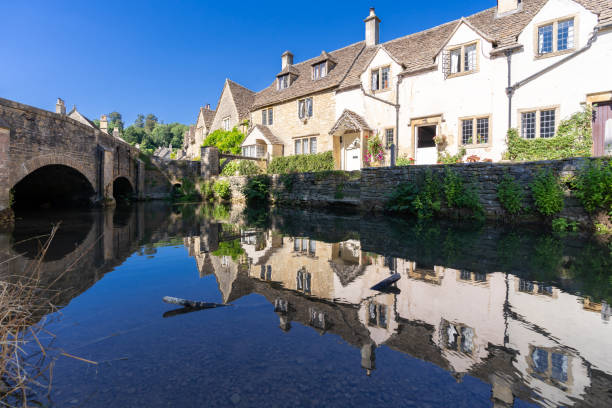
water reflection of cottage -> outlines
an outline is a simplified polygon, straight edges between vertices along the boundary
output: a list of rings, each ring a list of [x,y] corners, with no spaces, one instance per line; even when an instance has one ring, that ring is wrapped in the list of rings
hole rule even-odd
[[[571,405],[582,400],[595,404],[611,405],[612,397],[604,388],[612,386],[612,354],[607,351],[612,332],[607,305],[589,303],[549,285],[530,281],[504,273],[454,269],[375,254],[363,250],[360,241],[355,239],[334,243],[317,241],[304,236],[284,236],[277,231],[261,231],[241,238],[246,261],[229,260],[233,273],[226,273],[228,266],[213,262],[215,275],[225,299],[236,299],[249,293],[261,294],[272,304],[282,331],[290,331],[293,323],[298,323],[324,334],[338,335],[359,351],[355,358],[369,376],[376,368],[376,348],[383,346],[431,362],[448,371],[459,381],[467,374],[491,384],[494,406],[511,407],[515,397],[547,406]],[[381,293],[370,290],[371,286],[393,273],[403,276],[398,283],[399,293]]]

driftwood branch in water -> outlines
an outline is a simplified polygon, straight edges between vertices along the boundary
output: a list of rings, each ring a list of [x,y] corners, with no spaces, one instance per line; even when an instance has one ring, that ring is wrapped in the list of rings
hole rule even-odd
[[[163,302],[183,306],[187,308],[196,309],[206,309],[220,307],[228,306],[227,304],[223,304],[211,303],[205,302],[193,301],[172,297],[167,296],[163,298]]]
[[[394,274],[381,281],[372,287],[371,286],[371,290],[382,291],[382,292],[387,291],[391,289],[391,285],[395,284],[401,277],[401,275],[399,274]]]

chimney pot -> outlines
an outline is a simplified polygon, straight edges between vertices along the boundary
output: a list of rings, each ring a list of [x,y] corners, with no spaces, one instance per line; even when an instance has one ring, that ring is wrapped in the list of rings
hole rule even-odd
[[[67,114],[66,113],[66,109],[64,101],[60,98],[57,98],[56,107],[56,113],[63,115]]]
[[[118,127],[114,127],[116,128],[113,128],[113,133],[112,131],[113,136],[118,138],[120,136]]]
[[[293,64],[293,54],[289,51],[285,51],[282,55],[281,60],[282,64],[282,69],[284,69],[288,66],[294,65]]]
[[[210,110],[210,104],[206,104],[205,107],[206,110]]]
[[[377,17],[375,13],[374,7],[370,8],[369,16],[364,20],[365,24],[365,41],[367,46],[377,45],[379,42],[379,25],[381,20]]]
[[[106,133],[108,132],[108,124],[107,117],[106,115],[102,115],[100,119],[100,130]]]

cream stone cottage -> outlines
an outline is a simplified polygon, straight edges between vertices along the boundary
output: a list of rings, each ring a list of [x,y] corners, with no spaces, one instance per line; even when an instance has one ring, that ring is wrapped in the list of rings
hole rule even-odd
[[[612,142],[612,77],[609,65],[612,60],[612,0],[499,0],[497,6],[473,15],[427,30],[383,43],[379,42],[380,20],[372,9],[365,21],[365,41],[346,47],[294,65],[292,53],[283,54],[281,71],[269,87],[255,95],[251,113],[251,127],[243,145],[243,153],[252,156],[305,154],[333,150],[336,168],[350,170],[364,167],[364,147],[371,135],[379,135],[386,147],[397,145],[397,155],[414,158],[418,164],[437,163],[439,153],[455,154],[462,148],[482,160],[500,160],[506,148],[506,135],[509,128],[518,128],[521,138],[553,137],[560,122],[587,104],[594,106],[594,155],[604,155]],[[389,149],[385,161],[389,163]]]
[[[210,104],[208,104],[204,107],[201,107],[195,125],[190,126],[184,135],[182,155],[178,158],[192,159],[198,157],[200,154],[200,147],[206,137],[210,132],[215,114],[215,111],[210,109]]]

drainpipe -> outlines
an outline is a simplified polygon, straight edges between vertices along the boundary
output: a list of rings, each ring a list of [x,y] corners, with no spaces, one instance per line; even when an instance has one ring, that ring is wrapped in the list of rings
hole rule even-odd
[[[507,72],[508,80],[507,84],[506,93],[508,97],[508,131],[512,128],[512,97],[515,90],[512,86],[511,77],[511,68],[512,50],[506,50],[505,54],[507,58]]]
[[[580,49],[573,53],[543,69],[520,81],[511,86],[506,89],[506,93],[510,96],[519,88],[536,79],[542,75],[548,72],[590,49],[593,43],[597,40],[598,36],[598,32],[605,29],[612,28],[612,23],[599,27],[595,27],[586,45]]]
[[[363,95],[378,101],[394,107],[396,110],[396,126],[395,135],[397,143],[396,144],[395,155],[396,159],[398,155],[398,147],[397,149],[399,138],[398,139],[399,127],[399,112],[400,108],[399,101],[399,83],[401,82],[401,78],[402,77],[398,76],[398,81],[396,85],[396,103],[391,102],[367,93],[364,89],[362,84],[361,89]]]

